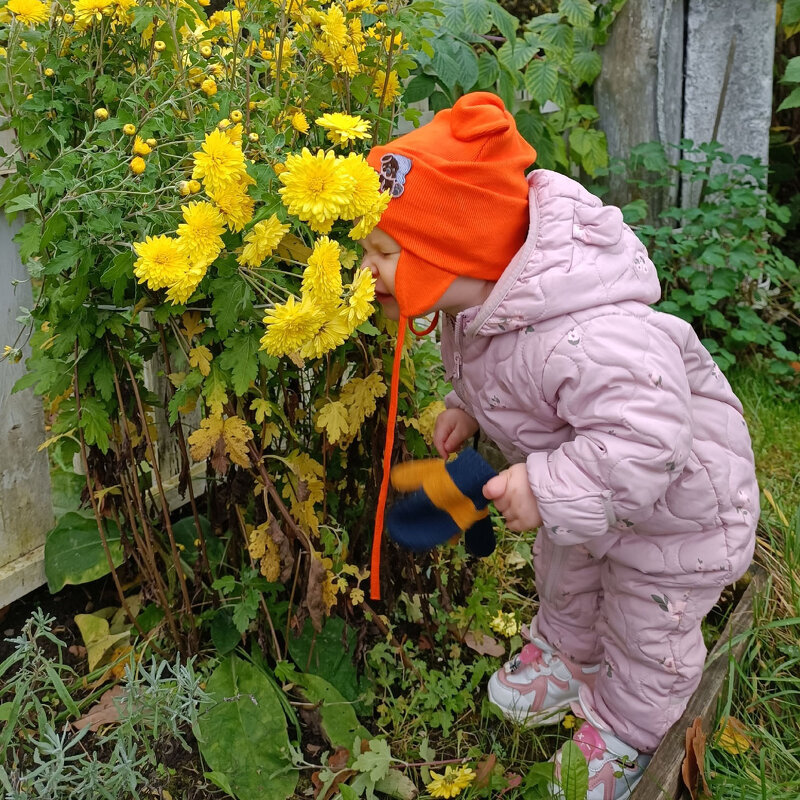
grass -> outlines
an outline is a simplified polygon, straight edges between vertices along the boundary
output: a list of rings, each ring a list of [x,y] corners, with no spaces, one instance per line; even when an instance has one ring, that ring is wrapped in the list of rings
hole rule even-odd
[[[727,696],[721,700],[718,723],[731,716],[744,724],[746,737],[733,746],[717,735],[711,737],[706,760],[707,775],[714,799],[725,800],[796,800],[800,795],[800,404],[796,398],[786,397],[776,390],[771,378],[755,366],[736,368],[729,377],[744,407],[751,433],[762,494],[762,513],[755,559],[770,572],[768,588],[758,602],[746,653],[740,661],[731,663]]]

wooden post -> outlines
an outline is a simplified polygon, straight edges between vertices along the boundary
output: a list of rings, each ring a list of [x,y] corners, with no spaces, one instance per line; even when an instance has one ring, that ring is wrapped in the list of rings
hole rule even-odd
[[[0,495],[0,609],[44,583],[44,549],[45,533],[54,525],[50,489],[49,465],[46,453],[36,451],[44,439],[44,421],[41,403],[31,389],[12,395],[11,390],[16,381],[25,374],[24,358],[31,354],[29,347],[24,345],[22,362],[13,363],[9,358],[0,363]],[[31,308],[33,301],[30,280],[12,238],[20,224],[9,225],[4,215],[0,213],[0,347],[14,344],[22,326],[16,320],[20,313],[20,306]]]
[[[698,143],[718,140],[727,152],[767,158],[772,98],[772,80],[776,0],[628,0],[611,28],[609,40],[603,49],[603,68],[595,86],[595,100],[607,138],[611,157],[627,159],[633,146],[650,141],[677,145],[683,137]],[[668,190],[654,190],[644,196],[655,213],[669,205],[688,207],[697,201],[699,186],[686,185]],[[613,179],[608,201],[620,205],[637,196],[621,177]],[[673,150],[673,160],[681,155]]]

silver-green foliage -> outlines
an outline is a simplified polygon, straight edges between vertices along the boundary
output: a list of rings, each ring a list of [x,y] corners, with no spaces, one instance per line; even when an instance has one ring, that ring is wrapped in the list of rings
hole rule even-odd
[[[53,619],[38,611],[31,616],[18,637],[8,640],[16,649],[0,666],[0,721],[6,721],[0,736],[0,784],[7,800],[106,798],[110,800],[138,797],[141,790],[149,784],[158,765],[157,744],[167,738],[189,750],[186,735],[212,701],[201,686],[202,678],[191,663],[152,660],[149,664],[137,664],[133,658],[126,666],[118,722],[105,732],[91,735],[88,727],[76,732],[69,723],[97,698],[93,696],[77,702],[71,695],[69,685],[76,675],[60,658],[65,643],[52,633]],[[57,658],[51,657],[46,650],[47,641],[57,649]]]

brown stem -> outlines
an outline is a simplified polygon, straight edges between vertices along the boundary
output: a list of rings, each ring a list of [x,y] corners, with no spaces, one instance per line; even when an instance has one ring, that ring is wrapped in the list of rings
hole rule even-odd
[[[139,625],[129,607],[116,570],[107,540],[105,529],[95,495],[88,460],[85,439],[81,422],[82,413],[78,381],[78,345],[76,340],[75,349],[75,359],[73,371],[73,389],[75,398],[81,457],[86,480],[87,490],[103,548],[112,578],[117,591],[123,609],[128,617],[139,633],[144,637],[144,632]]]
[[[169,539],[173,562],[180,585],[184,603],[185,612],[189,619],[192,632],[192,642],[190,642],[190,649],[195,649],[197,642],[197,628],[188,592],[188,588],[170,519],[170,512],[157,463],[156,451],[150,434],[146,415],[134,374],[129,362],[125,360],[125,366],[129,374],[145,437],[152,456],[152,467],[159,491],[163,518]]]
[[[187,488],[197,533],[201,546],[203,568],[208,576],[211,577],[210,564],[208,558],[205,537],[200,521],[194,493],[191,472],[191,462],[189,458],[181,420],[179,413],[176,422],[172,428],[176,431],[182,460],[182,470],[185,469],[187,473]],[[168,375],[172,372],[164,330],[162,324],[157,324],[161,342],[165,368]],[[172,387],[171,381],[168,386]],[[174,396],[174,386],[172,392]]]

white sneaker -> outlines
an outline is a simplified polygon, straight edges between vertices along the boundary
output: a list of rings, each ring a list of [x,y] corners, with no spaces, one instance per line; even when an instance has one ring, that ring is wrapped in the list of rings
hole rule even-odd
[[[564,717],[573,702],[578,700],[580,686],[585,684],[592,688],[600,665],[582,666],[557,653],[538,633],[535,618],[529,632],[523,629],[523,636],[530,640],[516,656],[509,661],[489,679],[488,695],[491,702],[499,708],[506,717],[531,726],[543,726],[557,723]]]
[[[587,718],[573,736],[573,741],[582,752],[588,763],[588,790],[585,800],[627,800],[641,778],[651,756],[640,753],[614,735],[592,711],[584,692],[578,709]],[[555,783],[551,786],[552,798],[562,800],[569,791],[561,774],[561,749],[554,756],[555,767],[554,772]]]

